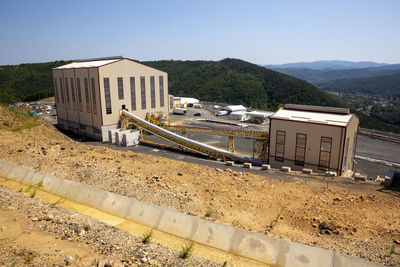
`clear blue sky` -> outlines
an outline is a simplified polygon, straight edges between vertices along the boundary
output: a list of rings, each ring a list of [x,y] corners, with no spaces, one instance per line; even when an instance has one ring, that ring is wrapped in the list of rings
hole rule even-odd
[[[277,64],[302,61],[329,60],[372,61],[391,63],[400,63],[400,0],[376,0],[331,0],[327,1],[321,0],[284,0],[210,1],[206,0],[192,1],[157,0],[139,1],[78,1],[0,0],[0,65],[21,63],[120,55],[139,60],[160,60],[164,59],[187,60],[203,59],[208,60],[218,60],[229,57],[238,58],[259,64]]]

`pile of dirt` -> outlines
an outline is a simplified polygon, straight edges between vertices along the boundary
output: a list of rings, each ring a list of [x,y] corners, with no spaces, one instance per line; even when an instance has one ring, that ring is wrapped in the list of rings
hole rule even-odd
[[[288,183],[248,173],[241,173],[226,169],[216,169],[201,165],[191,164],[148,155],[112,150],[107,148],[91,146],[73,141],[61,134],[51,125],[44,123],[37,127],[17,132],[0,129],[0,158],[18,164],[79,182],[98,186],[107,190],[172,209],[208,219],[305,244],[333,250],[342,253],[389,265],[400,266],[400,246],[396,243],[400,238],[400,205],[398,193],[388,194],[378,191],[379,187],[371,186],[344,187],[331,184],[327,190],[325,183],[300,179],[294,183]]]

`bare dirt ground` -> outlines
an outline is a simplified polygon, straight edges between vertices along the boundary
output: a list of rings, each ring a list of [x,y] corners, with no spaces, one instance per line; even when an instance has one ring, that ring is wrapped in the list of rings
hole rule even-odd
[[[214,263],[198,257],[193,256],[187,259],[181,259],[179,251],[165,247],[154,242],[143,244],[141,238],[71,210],[34,198],[0,185],[0,266],[102,266],[189,266],[219,266]]]
[[[46,122],[41,122],[40,126],[20,131],[9,131],[4,125],[0,131],[0,158],[4,160],[83,183],[95,185],[107,190],[208,219],[305,244],[333,250],[342,253],[393,266],[400,266],[400,204],[398,194],[385,194],[377,190],[376,186],[364,186],[362,191],[331,184],[327,190],[324,183],[310,181],[308,182],[287,183],[248,173],[239,173],[227,169],[223,170],[130,152],[115,151],[107,148],[86,145],[70,140]],[[9,116],[3,112],[0,122]],[[285,207],[279,217],[278,211],[279,207]],[[275,220],[275,224],[271,229],[271,222]]]

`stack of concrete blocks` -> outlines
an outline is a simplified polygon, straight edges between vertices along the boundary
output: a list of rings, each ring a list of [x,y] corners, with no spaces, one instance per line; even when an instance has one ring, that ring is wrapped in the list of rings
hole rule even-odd
[[[141,201],[106,191],[94,186],[79,183],[18,166],[0,160],[0,176],[29,185],[33,185],[42,182],[43,190],[67,199],[137,222],[170,234],[238,255],[269,265],[285,267],[318,267],[322,266],[335,267],[359,266],[364,267],[383,267],[383,265],[376,263],[345,255],[339,253],[278,238],[237,228],[232,226],[214,222],[157,206]]]
[[[109,140],[112,144],[116,144],[122,146],[133,146],[138,144],[139,142],[139,131],[135,130],[130,130],[112,129],[114,130],[109,130]]]

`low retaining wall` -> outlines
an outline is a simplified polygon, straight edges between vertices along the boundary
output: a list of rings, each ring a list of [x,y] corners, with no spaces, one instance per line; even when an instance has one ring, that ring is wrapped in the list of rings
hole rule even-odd
[[[0,176],[20,182],[29,186],[42,182],[43,190],[124,218],[140,223],[177,236],[255,260],[274,266],[318,267],[322,266],[337,267],[363,267],[384,266],[377,263],[370,262],[331,251],[269,236],[262,234],[240,229],[232,226],[213,222],[164,208],[106,191],[97,187],[82,184],[22,167],[0,160]]]

